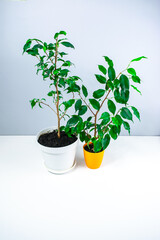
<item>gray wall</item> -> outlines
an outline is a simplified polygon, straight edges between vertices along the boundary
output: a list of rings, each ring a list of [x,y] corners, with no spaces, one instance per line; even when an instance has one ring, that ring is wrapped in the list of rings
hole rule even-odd
[[[132,93],[130,103],[137,107],[141,113],[141,120],[140,124],[135,118],[135,123],[132,127],[131,132],[132,135],[160,135],[160,103],[159,99],[160,83],[160,76],[159,72],[160,66],[160,30],[159,26],[160,20],[160,4],[158,0],[136,0],[132,1],[128,0],[91,0],[64,0],[60,1],[48,0],[30,0],[22,1],[0,0],[0,30],[1,34],[0,41],[1,54],[0,61],[0,134],[35,134],[41,129],[56,124],[56,118],[49,109],[39,109],[31,110],[29,100],[35,97],[44,97],[48,88],[48,84],[42,80],[41,76],[37,76],[35,67],[36,61],[33,57],[26,55],[22,56],[22,47],[27,39],[36,37],[46,41],[52,41],[55,32],[61,30],[66,30],[70,41],[75,45],[76,50],[70,50],[70,59],[74,62],[76,67],[72,69],[72,73],[79,75],[84,81],[89,88],[90,93],[100,86],[94,77],[94,73],[98,73],[97,64],[103,63],[102,55],[107,55],[112,58],[118,71],[126,67],[129,61],[134,58],[143,55],[147,56],[149,60],[144,60],[133,64],[143,81],[141,86],[139,87],[143,94],[143,97],[136,93]],[[123,131],[123,135],[128,134]]]

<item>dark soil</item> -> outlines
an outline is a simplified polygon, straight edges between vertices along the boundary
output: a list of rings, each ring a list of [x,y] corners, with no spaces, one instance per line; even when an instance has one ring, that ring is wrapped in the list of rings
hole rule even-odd
[[[67,146],[73,143],[77,140],[77,137],[74,135],[71,136],[73,137],[68,137],[68,135],[63,131],[60,132],[61,137],[59,138],[58,139],[57,132],[55,129],[53,132],[46,133],[41,135],[40,136],[38,140],[39,143],[44,146],[51,147],[62,147]]]
[[[93,144],[89,144],[89,148],[90,147],[89,149],[87,145],[83,148],[87,151],[93,153],[95,153],[93,147],[94,147]],[[103,148],[99,151],[99,152],[103,151]]]

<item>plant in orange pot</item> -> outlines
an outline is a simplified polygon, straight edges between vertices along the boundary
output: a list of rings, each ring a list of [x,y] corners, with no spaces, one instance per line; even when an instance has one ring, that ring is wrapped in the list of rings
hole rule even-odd
[[[66,127],[71,133],[77,132],[81,141],[85,141],[83,148],[85,161],[87,166],[92,169],[96,169],[100,167],[103,159],[104,151],[110,143],[111,138],[112,139],[116,140],[119,135],[121,131],[122,126],[130,133],[130,126],[128,121],[133,121],[133,114],[140,120],[140,115],[138,110],[133,106],[129,105],[129,98],[131,90],[135,90],[141,94],[137,87],[137,85],[141,83],[141,81],[136,72],[134,68],[130,67],[131,63],[139,61],[145,58],[144,56],[136,58],[130,61],[127,67],[118,74],[116,74],[112,60],[106,56],[104,56],[105,63],[109,66],[97,65],[101,73],[95,75],[96,79],[101,85],[101,87],[93,92],[92,98],[88,98],[88,91],[84,84],[78,92],[79,98],[75,103],[75,110],[77,114],[73,115],[68,121]],[[91,114],[86,120],[82,119],[82,115],[85,114],[88,110]],[[105,107],[105,111],[102,111],[102,107]]]

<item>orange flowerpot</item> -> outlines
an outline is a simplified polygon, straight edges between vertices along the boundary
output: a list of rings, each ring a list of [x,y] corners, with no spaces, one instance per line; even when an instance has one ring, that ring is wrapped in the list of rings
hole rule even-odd
[[[91,169],[95,169],[99,168],[102,162],[104,154],[104,150],[100,152],[96,153],[92,153],[85,150],[84,148],[87,144],[86,142],[83,146],[84,157],[87,167]]]

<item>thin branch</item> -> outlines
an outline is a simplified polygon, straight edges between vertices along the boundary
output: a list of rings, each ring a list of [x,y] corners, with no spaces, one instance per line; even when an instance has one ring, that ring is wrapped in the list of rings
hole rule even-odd
[[[47,106],[57,115],[56,111],[48,104],[44,103],[45,102],[40,101],[40,103],[45,105],[46,106]]]
[[[82,97],[79,92],[79,95],[82,100],[86,105],[94,116],[95,116],[95,114],[90,107]]]

